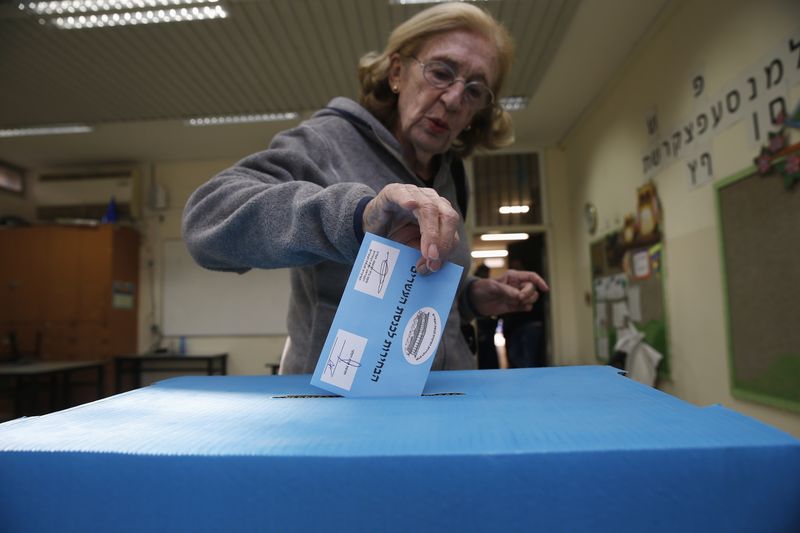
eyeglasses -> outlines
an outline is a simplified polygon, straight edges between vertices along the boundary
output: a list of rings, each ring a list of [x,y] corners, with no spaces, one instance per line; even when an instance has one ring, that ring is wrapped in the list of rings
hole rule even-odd
[[[460,80],[464,85],[464,89],[462,95],[462,102],[474,111],[479,111],[493,104],[494,102],[494,95],[488,86],[481,82],[477,81],[472,81],[468,82],[462,78],[458,78],[455,71],[448,64],[441,61],[432,61],[425,63],[421,61],[414,56],[409,56],[413,59],[422,67],[423,76],[428,83],[435,88],[440,89],[447,89]]]

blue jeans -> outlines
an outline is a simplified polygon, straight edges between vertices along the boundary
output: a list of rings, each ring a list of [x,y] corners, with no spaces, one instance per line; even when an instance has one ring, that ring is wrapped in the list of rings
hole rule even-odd
[[[506,336],[506,348],[510,366],[513,368],[521,368],[546,366],[545,355],[542,342],[543,338],[543,324],[540,322],[527,322],[518,327],[512,332]]]

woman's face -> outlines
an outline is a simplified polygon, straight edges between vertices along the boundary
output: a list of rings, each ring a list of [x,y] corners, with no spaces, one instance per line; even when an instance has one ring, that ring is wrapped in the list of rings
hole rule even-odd
[[[470,123],[478,111],[463,102],[462,97],[465,85],[458,81],[446,89],[434,88],[423,76],[423,67],[416,60],[395,54],[392,58],[389,80],[391,86],[398,90],[398,119],[394,133],[400,142],[406,158],[412,160],[415,164],[426,168],[434,155],[446,152],[458,136]],[[493,43],[481,35],[465,31],[455,31],[433,37],[417,52],[416,57],[420,62],[441,61],[448,64],[455,72],[459,79],[481,82],[491,88],[497,76],[497,63]]]

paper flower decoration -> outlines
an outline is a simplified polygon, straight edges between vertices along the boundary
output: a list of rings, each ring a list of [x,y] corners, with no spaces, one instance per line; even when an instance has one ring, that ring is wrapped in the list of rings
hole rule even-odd
[[[800,156],[796,153],[788,156],[785,161],[781,172],[784,177],[784,184],[787,189],[793,187],[796,182],[800,181]]]
[[[764,175],[769,174],[771,170],[772,164],[772,159],[771,154],[768,149],[762,146],[761,154],[753,161],[756,167],[759,174]]]
[[[763,176],[779,171],[784,178],[784,184],[787,189],[793,187],[796,182],[800,181],[800,143],[788,147],[788,136],[785,131],[786,128],[800,128],[800,102],[793,113],[787,117],[785,113],[781,113],[776,122],[782,126],[780,130],[769,133],[767,145],[762,147],[760,153],[754,160],[757,173]]]
[[[796,174],[800,173],[800,156],[796,154],[792,154],[786,159],[785,170],[790,174]]]
[[[774,154],[786,147],[786,137],[783,129],[776,132],[769,132],[769,142],[768,144],[770,153]]]

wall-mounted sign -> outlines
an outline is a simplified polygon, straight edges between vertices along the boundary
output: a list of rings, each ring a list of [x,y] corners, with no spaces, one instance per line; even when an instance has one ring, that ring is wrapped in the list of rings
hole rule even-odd
[[[678,159],[685,163],[690,187],[697,187],[714,179],[714,171],[710,142],[718,133],[742,120],[746,120],[750,140],[753,145],[762,145],[769,133],[778,128],[777,124],[779,117],[788,115],[791,110],[788,98],[790,88],[800,83],[800,29],[793,35],[785,38],[760,60],[742,71],[738,76],[722,86],[721,90],[710,95],[706,89],[706,79],[702,73],[694,74],[690,84],[695,103],[693,112],[671,128],[665,128],[641,157],[643,177],[648,181]],[[653,126],[662,121],[651,113],[644,118],[648,136],[652,137]]]

